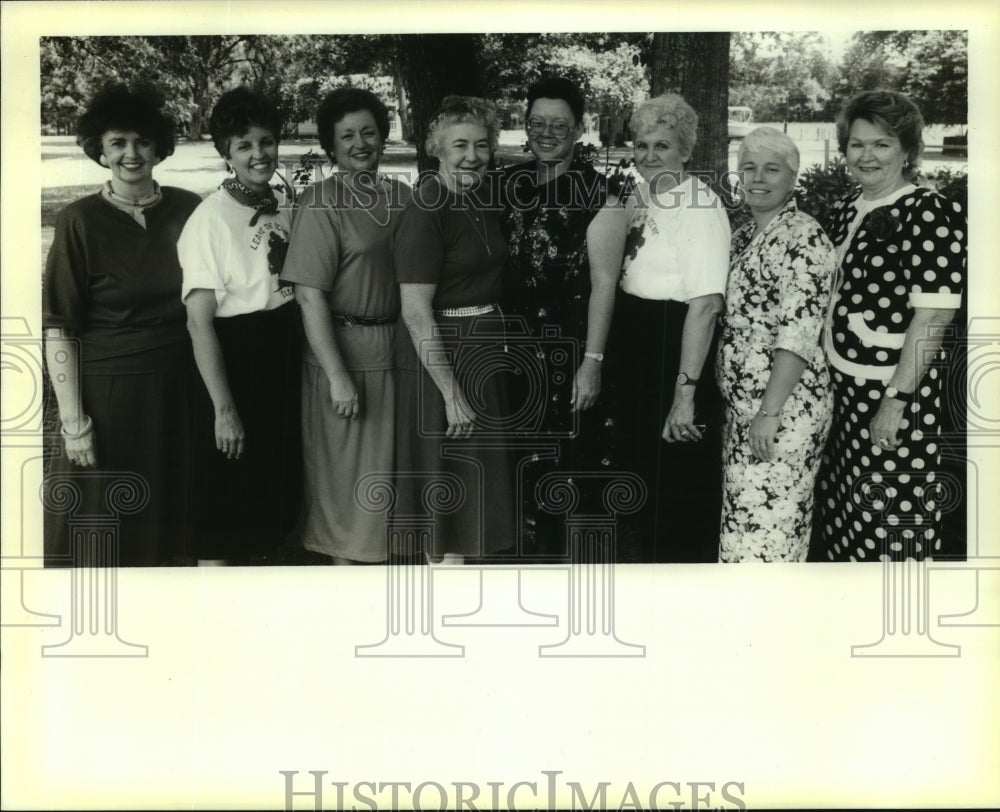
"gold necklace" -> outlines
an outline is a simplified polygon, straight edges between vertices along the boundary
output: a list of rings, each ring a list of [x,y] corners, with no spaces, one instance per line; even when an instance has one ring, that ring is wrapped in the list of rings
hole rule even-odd
[[[488,241],[488,230],[485,218],[481,214],[475,217],[471,214],[469,208],[462,209],[470,221],[473,225],[476,233],[486,249],[488,256],[492,256],[491,248]],[[482,220],[482,227],[480,230],[480,223]]]
[[[375,210],[380,196],[380,192],[386,179],[381,173],[376,173],[377,185],[371,188],[376,197],[375,204],[370,207],[365,207],[351,186],[351,181],[345,173],[343,180],[344,184],[358,208],[366,212],[377,225],[383,228],[387,227],[391,218],[391,211],[387,194],[386,199],[386,214],[384,222],[375,216]]]

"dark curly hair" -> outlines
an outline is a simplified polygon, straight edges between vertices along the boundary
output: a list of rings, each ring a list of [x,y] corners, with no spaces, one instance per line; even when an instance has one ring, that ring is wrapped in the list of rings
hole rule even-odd
[[[77,142],[88,157],[99,164],[102,153],[102,137],[108,130],[134,131],[154,142],[157,158],[163,159],[173,154],[175,141],[175,125],[173,120],[162,111],[162,99],[155,93],[145,89],[131,89],[125,84],[113,84],[105,87],[95,95],[77,124]]]
[[[216,149],[221,157],[228,160],[230,140],[244,134],[254,125],[271,131],[276,140],[280,140],[282,118],[277,106],[271,98],[246,86],[241,86],[223,93],[214,106],[209,119],[209,129]]]
[[[526,117],[530,116],[532,106],[537,99],[544,98],[563,100],[570,108],[575,120],[575,124],[580,124],[583,119],[585,103],[583,95],[577,85],[565,77],[550,77],[537,82],[529,88],[527,95]]]
[[[329,92],[323,99],[317,110],[316,119],[319,139],[322,148],[332,162],[334,158],[334,125],[350,113],[366,110],[372,113],[383,142],[389,138],[389,116],[387,107],[374,93],[360,88],[342,87]]]
[[[903,176],[909,181],[915,176],[924,147],[922,136],[924,121],[918,108],[905,94],[886,90],[876,90],[859,93],[847,102],[837,116],[837,138],[840,151],[845,155],[851,127],[857,119],[861,119],[876,125],[898,139],[907,156],[908,166],[904,167]]]

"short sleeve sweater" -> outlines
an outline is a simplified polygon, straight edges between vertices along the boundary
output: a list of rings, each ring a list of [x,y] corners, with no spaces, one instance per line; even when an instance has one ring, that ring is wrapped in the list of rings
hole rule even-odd
[[[397,282],[402,283],[428,283],[437,285],[433,303],[435,309],[475,306],[499,301],[501,291],[501,276],[508,257],[508,248],[501,229],[499,211],[485,207],[474,194],[456,194],[450,191],[436,178],[427,178],[414,190],[413,197],[404,212],[396,237],[393,256]]]
[[[43,287],[43,327],[63,328],[80,338],[82,363],[92,365],[188,342],[185,308],[181,300],[182,273],[175,246],[188,217],[202,201],[197,194],[173,187],[162,187],[162,200],[144,210],[145,228],[96,193],[67,205],[58,216],[53,243],[47,257]]]

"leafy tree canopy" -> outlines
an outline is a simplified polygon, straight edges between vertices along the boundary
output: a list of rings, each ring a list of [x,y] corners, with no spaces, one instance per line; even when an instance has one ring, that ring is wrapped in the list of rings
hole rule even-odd
[[[921,111],[927,124],[963,124],[967,122],[968,91],[968,31],[935,30],[931,31],[898,31],[860,32],[855,34],[843,60],[840,76],[833,89],[837,107],[857,92],[880,88],[897,90],[908,94]]]

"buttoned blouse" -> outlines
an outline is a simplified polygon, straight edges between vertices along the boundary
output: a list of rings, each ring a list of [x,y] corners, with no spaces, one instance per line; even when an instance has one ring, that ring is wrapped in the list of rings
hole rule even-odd
[[[830,236],[843,258],[830,317],[824,335],[824,347],[831,365],[845,374],[860,378],[888,381],[894,373],[915,308],[957,309],[961,305],[966,277],[966,222],[960,205],[925,187],[908,187],[866,212],[858,212],[859,191],[838,202]],[[852,223],[858,215],[862,219],[851,235]]]

